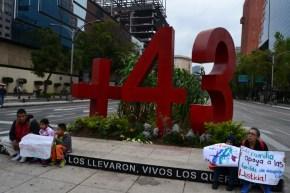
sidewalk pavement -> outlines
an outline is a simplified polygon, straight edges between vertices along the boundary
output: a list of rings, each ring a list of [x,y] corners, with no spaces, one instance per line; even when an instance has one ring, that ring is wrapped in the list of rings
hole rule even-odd
[[[67,165],[63,168],[51,167],[43,167],[38,164],[21,163],[10,161],[8,156],[0,155],[0,193],[93,193],[160,193],[164,192],[169,193],[216,193],[227,192],[222,184],[218,190],[212,190],[210,184],[160,178],[126,174],[95,169],[90,169]],[[202,156],[201,149],[156,145],[147,145],[129,142],[114,141],[106,140],[73,137],[73,154],[92,157],[114,160],[142,163],[165,166],[194,169],[207,170],[207,163],[202,160]],[[237,187],[233,193],[239,193]]]

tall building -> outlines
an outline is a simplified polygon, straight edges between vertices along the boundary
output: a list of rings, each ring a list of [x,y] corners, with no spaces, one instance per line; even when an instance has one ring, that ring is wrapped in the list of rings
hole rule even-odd
[[[179,55],[175,55],[174,58],[174,67],[176,68],[183,69],[190,73],[191,73],[192,69],[192,62],[191,58],[190,58],[186,56]]]
[[[11,31],[12,27],[11,27],[13,19],[13,13],[14,5],[14,1],[8,0],[0,0],[0,37],[2,38],[11,39]]]
[[[262,31],[263,27],[263,20],[264,14],[265,0],[245,0],[243,10],[243,15],[240,21],[242,25],[242,29],[241,48],[241,53],[244,54],[248,54],[259,47],[260,39],[260,35]]]
[[[288,0],[265,0],[264,12],[262,31],[260,37],[259,47],[264,48],[273,49],[275,41],[275,37],[274,37],[276,32],[279,32],[286,37],[290,37],[290,1]]]
[[[102,7],[113,17],[118,21],[129,31],[131,35],[135,36],[137,38],[145,44],[149,42],[154,34],[159,28],[164,26],[168,26],[166,19],[166,0],[93,0],[97,3]]]
[[[255,50],[259,48],[264,49],[273,49],[275,41],[275,33],[279,32],[286,37],[290,37],[290,16],[289,12],[290,8],[290,0],[245,0],[243,12],[243,16],[241,19],[242,28],[241,51],[242,54],[248,54]]]
[[[34,90],[37,89],[35,83],[44,80],[44,78],[39,78],[31,72],[33,69],[33,65],[31,59],[31,51],[37,48],[37,42],[35,38],[35,29],[49,27],[50,28],[59,34],[63,46],[70,48],[72,43],[71,34],[73,29],[78,29],[86,23],[98,20],[103,20],[110,19],[116,22],[113,17],[99,5],[92,0],[0,0],[0,82],[2,82],[3,78],[13,78],[13,82],[9,84],[8,89],[9,92],[13,92],[13,88],[19,84],[19,80],[27,80],[21,82],[26,82],[23,89],[30,93]],[[68,71],[66,72],[55,72],[51,79],[53,83],[48,90],[51,92],[56,92],[53,87],[53,85],[68,85],[70,81]],[[131,37],[129,33],[123,28],[124,33],[128,34],[129,42]],[[135,37],[134,41],[139,42]]]

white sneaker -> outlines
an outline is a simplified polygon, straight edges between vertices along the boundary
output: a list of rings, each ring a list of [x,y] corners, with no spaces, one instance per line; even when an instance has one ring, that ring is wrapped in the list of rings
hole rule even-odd
[[[20,155],[18,152],[17,154],[10,160],[15,161],[19,160],[21,156]]]
[[[22,163],[26,162],[26,157],[21,157],[20,161],[18,162]]]

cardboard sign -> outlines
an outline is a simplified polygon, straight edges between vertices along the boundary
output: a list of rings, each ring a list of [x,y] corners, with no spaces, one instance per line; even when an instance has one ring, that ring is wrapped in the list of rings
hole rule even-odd
[[[209,146],[207,146],[203,148],[203,156],[205,160],[210,162],[212,164],[217,165],[215,166],[232,167],[238,167],[239,160],[240,148],[230,145],[223,143],[218,143],[220,144],[216,144]]]
[[[241,148],[241,152],[239,164],[239,171],[238,175],[239,179],[242,179],[251,182],[260,184],[277,185],[279,181],[282,177],[285,169],[285,161],[284,163],[285,154],[284,152],[268,151],[256,151],[243,146]]]
[[[43,159],[49,159],[51,156],[51,150],[54,138],[49,136],[42,136],[33,134],[29,134],[25,136],[24,136],[19,144],[20,148],[20,155],[23,157],[31,157]]]

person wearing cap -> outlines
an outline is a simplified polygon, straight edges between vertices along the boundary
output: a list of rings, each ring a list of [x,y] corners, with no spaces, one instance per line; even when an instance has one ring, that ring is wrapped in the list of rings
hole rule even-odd
[[[219,181],[218,180],[220,175],[226,173],[228,174],[227,188],[226,189],[227,191],[231,191],[234,189],[235,181],[237,181],[237,177],[238,171],[237,167],[227,167],[215,166],[214,169],[213,180],[212,189],[218,189],[219,183]],[[236,139],[233,135],[229,135],[226,139],[225,142],[226,144],[231,145],[236,145]]]

